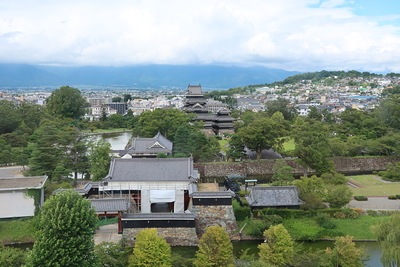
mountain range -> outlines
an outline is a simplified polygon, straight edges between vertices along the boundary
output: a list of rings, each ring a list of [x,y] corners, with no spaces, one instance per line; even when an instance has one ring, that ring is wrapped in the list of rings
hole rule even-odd
[[[187,84],[201,84],[203,88],[218,89],[225,89],[244,86],[252,84],[258,84],[271,83],[275,81],[280,81],[288,77],[300,73],[295,71],[288,71],[281,69],[274,69],[263,67],[249,67],[206,65],[144,65],[121,67],[98,67],[94,66],[76,67],[44,66],[38,65],[16,64],[0,64],[0,87],[23,87],[46,86],[60,86],[65,85],[74,86],[78,85],[93,86],[102,86],[106,87],[115,86],[135,88],[151,88],[186,87]]]

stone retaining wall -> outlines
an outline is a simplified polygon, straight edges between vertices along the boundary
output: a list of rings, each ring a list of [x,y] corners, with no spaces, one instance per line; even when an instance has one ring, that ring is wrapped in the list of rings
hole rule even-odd
[[[200,238],[204,234],[205,230],[208,226],[217,225],[224,227],[230,236],[231,240],[238,240],[240,239],[238,231],[238,226],[234,214],[232,205],[211,206],[207,206],[193,205],[190,209],[192,212],[198,215],[198,219],[196,219],[196,231]]]
[[[197,246],[199,242],[198,236],[197,236],[195,228],[157,228],[158,235],[163,237],[171,246]],[[134,242],[136,235],[145,228],[124,228],[123,231],[123,236],[126,240]]]
[[[246,177],[249,176],[272,176],[272,168],[276,160],[262,160],[260,161],[227,162],[215,163],[195,163],[193,166],[199,170],[201,177],[207,178],[208,177],[225,177],[230,174],[238,174]],[[364,157],[362,158],[334,158],[333,160],[336,171],[343,174],[350,173],[363,173],[386,170],[387,165],[390,161],[391,163],[400,162],[400,157]],[[286,159],[288,165],[294,168],[293,175],[298,176],[305,174],[305,168],[292,159]],[[310,175],[314,174],[313,170],[309,169],[306,171]]]

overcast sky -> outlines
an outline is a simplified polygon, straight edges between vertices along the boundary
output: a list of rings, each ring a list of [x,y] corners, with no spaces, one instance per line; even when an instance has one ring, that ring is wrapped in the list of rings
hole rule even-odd
[[[268,67],[302,71],[337,70],[348,70],[353,69],[376,72],[400,72],[400,0],[394,0],[191,0],[7,0],[0,0],[0,63],[18,63],[62,65],[120,66],[142,64],[219,64],[244,66],[263,65]]]

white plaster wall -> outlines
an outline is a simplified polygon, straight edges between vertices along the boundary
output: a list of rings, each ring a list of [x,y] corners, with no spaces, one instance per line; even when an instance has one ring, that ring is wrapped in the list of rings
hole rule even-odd
[[[13,192],[0,192],[0,218],[23,217],[34,216],[34,209],[35,211],[34,203],[34,199],[29,196],[27,196],[24,192],[20,191],[15,191]]]
[[[174,213],[184,212],[184,190],[176,190],[175,193]]]

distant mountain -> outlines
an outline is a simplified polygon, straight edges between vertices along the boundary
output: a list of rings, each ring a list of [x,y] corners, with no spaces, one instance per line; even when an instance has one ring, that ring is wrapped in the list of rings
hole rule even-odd
[[[135,88],[141,88],[186,87],[187,84],[201,84],[204,88],[221,89],[225,89],[253,84],[258,84],[271,83],[275,81],[280,81],[299,72],[287,71],[280,69],[272,69],[264,67],[238,67],[234,66],[228,67],[212,65],[152,65],[121,67],[95,67],[91,66],[83,67],[67,67],[45,66],[14,64],[0,64],[0,87],[18,87],[76,85],[99,86],[123,86]]]

